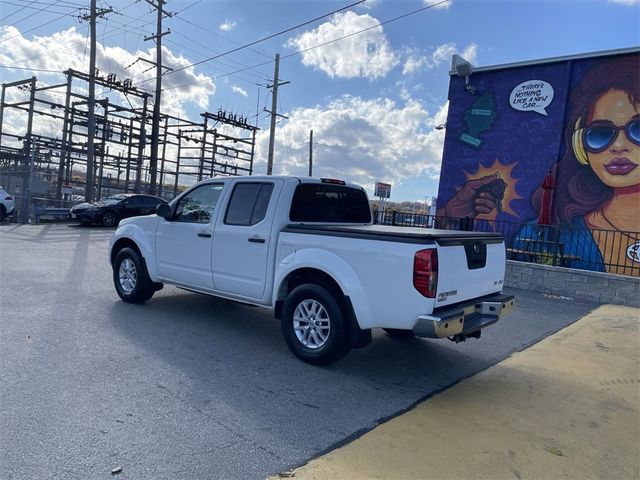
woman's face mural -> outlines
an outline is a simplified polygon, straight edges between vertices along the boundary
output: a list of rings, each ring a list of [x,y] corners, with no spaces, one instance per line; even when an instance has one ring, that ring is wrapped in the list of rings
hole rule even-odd
[[[508,238],[508,246],[513,250],[521,249],[518,242],[524,238],[544,238],[546,230],[541,226],[553,226],[554,240],[571,259],[570,267],[640,276],[640,52],[502,68],[474,73],[471,80],[478,94],[471,95],[460,78],[451,77],[449,97],[450,101],[438,199],[438,214],[447,217],[466,217],[474,222],[474,228],[499,228]],[[491,196],[488,184],[503,182],[500,194]],[[519,226],[515,235],[510,228],[514,224]]]
[[[613,188],[621,188],[640,184],[640,148],[638,135],[640,131],[640,116],[638,111],[629,100],[628,94],[623,91],[611,89],[596,101],[591,112],[588,125],[583,131],[583,143],[590,167],[603,183]]]

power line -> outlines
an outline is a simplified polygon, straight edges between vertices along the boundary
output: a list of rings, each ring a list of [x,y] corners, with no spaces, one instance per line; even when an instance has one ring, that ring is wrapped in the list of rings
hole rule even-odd
[[[201,26],[193,22],[178,16],[174,16],[178,19],[202,30],[206,32],[214,35],[238,46],[242,45],[242,44],[231,39],[214,31]],[[254,49],[249,49],[253,52],[263,56],[270,59],[271,57],[259,51]]]
[[[62,73],[64,73],[62,71],[58,70],[45,69],[41,69],[26,67],[22,67],[7,65],[0,65],[0,68],[10,69],[23,70],[38,72]]]
[[[189,40],[198,45],[212,52],[212,50],[205,45],[202,44],[193,40],[189,37],[180,33],[174,29],[172,32],[179,36]],[[269,79],[269,76],[267,74],[260,72],[255,72],[247,71],[247,73],[263,81]],[[232,62],[241,66],[245,68],[252,68],[233,59],[229,58],[228,61]],[[196,51],[185,46],[181,45],[176,42],[172,42],[175,44],[193,52],[198,53]],[[224,62],[221,60],[216,60],[221,64],[233,68],[238,68],[236,67]]]
[[[421,12],[435,7],[450,1],[451,0],[441,0],[440,2],[412,11],[366,28],[331,40],[293,53],[284,56],[280,59],[286,59],[306,52],[356,35],[381,26]],[[240,69],[213,77],[213,80],[230,75],[232,75],[243,72],[247,69]],[[167,88],[170,89],[193,85],[204,81],[208,81],[210,79],[206,79],[187,83]],[[273,61],[271,60],[248,67],[248,69],[260,67],[273,63]],[[143,82],[149,81],[153,79],[148,79]]]
[[[30,29],[8,38],[2,40],[0,43],[1,44],[13,39],[24,35],[34,30],[38,29],[55,22],[63,18],[68,16],[71,17],[76,17],[76,15],[66,14],[62,15],[42,24],[39,25]],[[4,29],[4,28],[8,28],[8,26],[1,29],[0,30],[0,31]]]
[[[164,75],[174,74],[178,72],[210,61],[229,54],[233,53],[281,35],[324,18],[362,3],[367,0],[358,0],[358,1],[346,6],[323,15],[286,29],[270,35],[228,51],[195,63],[190,64],[166,73]],[[139,85],[144,82],[139,82],[135,85]],[[153,80],[153,79],[143,81],[145,82]]]
[[[2,1],[3,4],[15,6],[21,9],[37,10],[37,12],[43,11],[43,9],[40,9],[36,6],[31,6],[35,2],[31,2],[25,5],[20,3],[14,3],[7,1]],[[83,8],[85,7],[83,5],[71,6],[50,4],[46,4],[51,7],[56,6],[60,8],[65,8],[73,10]],[[8,15],[0,19],[0,23],[1,22],[19,12],[21,10],[16,10]],[[62,14],[66,12],[47,10],[47,13],[58,14]],[[14,25],[17,23],[25,19],[23,19],[14,23]],[[30,17],[24,17],[29,19]]]
[[[47,6],[42,8],[31,14],[15,22],[11,25],[8,25],[4,27],[0,28],[0,32],[3,31],[11,26],[14,26],[23,21],[32,18],[36,13],[40,12],[45,11],[50,7],[54,6],[61,0],[58,0],[52,4],[48,4]],[[64,13],[59,17],[22,33],[22,35],[36,29],[49,24],[65,16],[71,15],[68,13]],[[17,35],[4,40],[0,43],[4,43],[6,41],[17,37],[21,35]]]
[[[363,29],[322,43],[293,53],[282,57],[283,59],[292,57],[323,46],[351,37],[382,26],[387,24],[407,17],[421,12],[438,6],[448,2],[451,0],[441,0],[441,1],[401,15],[385,21],[383,22],[379,22],[375,25]]]
[[[194,6],[201,2],[203,0],[198,0],[196,1],[190,5],[174,13],[173,15],[177,15]]]
[[[185,49],[194,53],[200,55],[199,53],[192,49],[177,42],[168,39],[165,41],[169,44]],[[242,77],[238,74],[233,75],[240,80],[244,81],[253,85],[259,85],[255,80],[249,79]],[[231,65],[220,62],[223,66],[235,68]],[[260,77],[256,74],[251,74],[259,78],[261,81],[268,80]],[[177,33],[173,29],[171,33]],[[246,73],[251,73],[250,71]]]
[[[53,3],[59,4],[62,6],[78,7],[79,8],[83,7],[84,9],[89,7],[84,3],[79,3],[73,2],[66,0],[59,0]],[[52,3],[50,2],[39,0],[35,0],[31,1],[27,0],[12,0],[15,2],[19,2],[21,6],[26,4],[28,5],[35,4],[52,6]],[[11,3],[4,0],[3,3]]]

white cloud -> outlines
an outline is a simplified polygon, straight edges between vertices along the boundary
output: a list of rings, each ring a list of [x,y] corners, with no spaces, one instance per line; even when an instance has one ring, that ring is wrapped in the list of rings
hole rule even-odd
[[[447,9],[452,5],[453,1],[454,0],[450,0],[443,3],[442,4],[443,0],[423,0],[423,4],[426,6],[434,5],[435,10],[436,9]]]
[[[455,42],[450,42],[436,47],[428,54],[422,53],[416,49],[406,48],[403,50],[404,64],[402,73],[405,75],[410,75],[425,69],[433,69],[445,65],[450,65],[452,56],[457,53],[470,62],[475,63],[477,59],[478,44],[473,43],[469,44],[461,53]]]
[[[34,37],[30,40],[21,35],[15,27],[8,27],[0,33],[0,64],[55,71],[53,72],[34,72],[39,81],[57,83],[64,78],[60,72],[70,68],[82,72],[87,72],[89,64],[89,56],[86,50],[86,39],[74,27],[55,33],[50,36]],[[163,112],[185,118],[185,104],[192,103],[203,109],[207,108],[210,96],[215,93],[216,87],[211,78],[203,74],[196,74],[192,66],[163,77],[163,89],[162,104]],[[144,81],[154,78],[154,70],[144,72],[150,65],[135,60],[139,57],[150,59],[155,58],[155,48],[131,53],[119,47],[106,47],[98,42],[96,50],[96,63],[102,77],[115,72],[119,81],[130,78],[136,87],[151,92],[155,87],[155,81]],[[163,46],[163,65],[178,70],[189,65],[191,61]],[[115,100],[116,93],[107,93],[111,100]],[[24,71],[23,77],[30,75],[29,71]],[[97,96],[103,95],[98,88]],[[78,81],[74,85],[83,83]]]
[[[464,49],[461,55],[463,58],[473,64],[475,64],[477,60],[477,53],[478,45],[474,43],[472,43]]]
[[[237,93],[245,97],[248,97],[248,93],[245,90],[238,86],[233,85],[232,88],[231,86],[233,92]]]
[[[435,49],[431,56],[430,68],[434,68],[437,67],[444,62],[450,62],[453,54],[459,53],[455,43],[451,42],[439,46]]]
[[[233,21],[227,20],[217,27],[222,31],[223,31],[227,32],[232,30],[236,27],[237,23]]]
[[[381,0],[367,0],[362,4],[358,5],[358,7],[361,7],[365,9],[370,10],[378,6],[381,2]]]
[[[609,0],[609,2],[623,5],[628,6],[633,6],[638,5],[640,4],[640,0]]]
[[[446,104],[432,117],[421,103],[405,95],[406,101],[399,105],[387,98],[367,100],[351,96],[344,96],[324,107],[300,108],[288,113],[290,120],[279,126],[276,135],[274,173],[306,175],[308,164],[308,147],[309,131],[314,130],[314,175],[348,179],[372,189],[375,181],[388,181],[395,185],[423,174],[434,177],[439,173],[444,136],[444,132],[434,129],[435,125],[446,122]],[[257,159],[265,159],[268,147],[269,130],[259,132],[257,140]],[[262,173],[267,169],[263,160],[256,163],[256,173]]]
[[[302,60],[304,65],[313,67],[321,70],[331,77],[348,78],[358,77],[373,78],[383,77],[399,62],[390,45],[381,25],[367,31],[321,47],[306,51],[302,55]],[[311,31],[306,32],[294,38],[289,39],[286,45],[299,51],[328,42],[379,24],[378,20],[367,14],[359,15],[350,11],[335,14],[330,21]]]
[[[416,72],[422,69],[427,64],[428,60],[425,56],[420,56],[410,55],[405,62],[403,69],[403,75],[408,75]]]

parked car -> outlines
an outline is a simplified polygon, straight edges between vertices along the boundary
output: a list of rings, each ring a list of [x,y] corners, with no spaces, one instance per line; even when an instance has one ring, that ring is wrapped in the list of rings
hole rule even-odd
[[[83,224],[100,224],[106,227],[116,227],[121,219],[130,217],[153,214],[156,210],[156,207],[167,202],[159,197],[149,195],[135,194],[116,194],[99,201],[91,203],[83,203],[73,206],[70,211],[70,218],[77,220]]]
[[[12,215],[14,213],[15,203],[13,196],[9,195],[1,186],[0,188],[0,222],[4,221],[5,217]]]
[[[165,205],[159,205],[155,215],[122,220],[110,241],[110,254],[115,290],[124,302],[143,303],[165,284],[172,284],[185,289],[270,308],[281,322],[285,342],[295,356],[310,364],[326,364],[342,358],[349,350],[370,344],[372,328],[383,328],[391,337],[416,336],[431,338],[449,338],[457,342],[480,337],[481,330],[497,322],[513,308],[514,296],[501,294],[505,271],[505,245],[499,233],[466,232],[374,225],[365,189],[341,180],[276,176],[215,178],[201,182]]]

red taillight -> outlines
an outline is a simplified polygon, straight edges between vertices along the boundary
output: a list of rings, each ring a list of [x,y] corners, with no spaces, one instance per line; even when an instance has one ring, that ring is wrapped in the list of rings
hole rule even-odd
[[[417,252],[414,257],[413,276],[413,284],[417,291],[427,298],[435,298],[437,287],[438,266],[437,249],[425,249]]]

